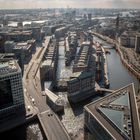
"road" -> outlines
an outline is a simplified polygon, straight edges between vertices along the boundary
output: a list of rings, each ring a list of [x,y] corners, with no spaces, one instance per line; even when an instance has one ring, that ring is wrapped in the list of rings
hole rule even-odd
[[[47,37],[45,41],[45,47],[40,47],[36,52],[29,63],[27,67],[25,73],[24,71],[23,81],[29,94],[30,98],[34,98],[35,102],[34,103],[34,107],[35,105],[38,109],[38,117],[44,131],[46,135],[48,140],[70,140],[70,138],[67,132],[64,127],[61,123],[56,114],[47,106],[46,101],[46,97],[42,96],[41,91],[39,93],[35,82],[36,74],[37,72],[41,62],[44,54],[47,48],[50,38],[51,37]],[[39,82],[41,81],[36,81]]]

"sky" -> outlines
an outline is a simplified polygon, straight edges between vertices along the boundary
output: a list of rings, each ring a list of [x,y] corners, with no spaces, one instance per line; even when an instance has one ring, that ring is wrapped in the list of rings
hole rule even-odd
[[[66,7],[75,8],[133,8],[137,9],[136,8],[140,9],[140,0],[0,0],[0,9],[11,9],[32,8],[68,8]]]

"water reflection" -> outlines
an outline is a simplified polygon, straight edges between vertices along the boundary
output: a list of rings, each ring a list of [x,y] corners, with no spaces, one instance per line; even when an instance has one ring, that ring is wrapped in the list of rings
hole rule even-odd
[[[119,55],[117,54],[115,50],[112,49],[110,50],[111,54],[109,55],[107,55],[107,62],[108,68],[108,72],[110,83],[110,88],[113,89],[118,89],[122,87],[128,85],[126,84],[134,83],[135,85],[136,92],[138,89],[138,80],[125,68],[121,62]]]
[[[113,89],[118,89],[131,83],[134,83],[136,92],[137,94],[138,88],[139,84],[140,85],[136,77],[131,74],[122,63],[120,59],[120,57],[116,51],[115,49],[110,49],[110,54],[106,55],[107,57],[108,74],[110,83],[110,88]],[[95,36],[94,35],[94,40],[98,41],[98,42],[102,43],[103,47],[107,48],[111,48],[112,45]]]

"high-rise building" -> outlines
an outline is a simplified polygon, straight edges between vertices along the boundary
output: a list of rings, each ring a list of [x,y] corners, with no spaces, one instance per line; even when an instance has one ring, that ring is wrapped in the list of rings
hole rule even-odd
[[[85,13],[83,16],[84,21],[85,20],[87,20],[87,15]]]
[[[119,15],[118,13],[116,20],[116,40],[118,38],[119,28],[119,22],[120,18],[119,20]]]
[[[21,21],[22,22],[18,22],[17,25],[19,27],[23,27],[23,22]]]
[[[8,19],[7,21],[6,16],[3,20],[3,26],[7,26],[8,24]]]
[[[5,122],[3,121],[8,120],[14,117],[16,117],[20,116],[25,113],[24,98],[23,94],[22,77],[21,70],[18,64],[15,60],[7,60],[4,59],[0,61],[0,122]]]
[[[136,34],[135,47],[135,51],[138,53],[140,53],[140,34],[138,34],[137,36]]]
[[[84,139],[87,140],[135,140],[139,140],[140,134],[140,127],[138,111],[134,87],[134,83],[124,87],[118,90],[117,90],[111,94],[89,104],[85,106],[84,115],[85,115],[84,124]]]
[[[90,12],[88,15],[88,20],[91,21],[92,19],[92,14]]]
[[[118,31],[119,25],[119,15],[118,13],[116,20],[116,28]]]
[[[5,41],[4,36],[3,38],[0,34],[0,53],[4,53],[4,45]]]

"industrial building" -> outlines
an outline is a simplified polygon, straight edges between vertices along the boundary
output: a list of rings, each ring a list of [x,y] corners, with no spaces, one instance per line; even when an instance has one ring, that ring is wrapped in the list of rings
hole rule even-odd
[[[4,40],[14,41],[17,42],[31,40],[32,38],[32,31],[28,30],[29,31],[17,31],[5,32],[1,32],[1,36],[5,39]]]
[[[127,47],[134,48],[135,46],[136,32],[131,32],[133,31],[129,32],[131,31],[127,32],[121,33],[123,34],[119,37],[119,41],[122,46]]]
[[[98,49],[93,46],[90,41],[86,41],[88,42],[83,42],[77,55],[74,61],[73,70],[73,75],[69,78],[71,79],[67,82],[68,90],[68,97],[70,101],[74,102],[78,102],[88,98],[94,95],[95,95],[95,75],[97,68],[96,69],[98,60],[97,61],[98,55],[100,58],[100,53]],[[100,61],[99,64],[101,63]]]
[[[47,104],[49,105],[54,112],[63,112],[64,110],[64,103],[62,99],[60,97],[49,90],[47,89],[45,89],[46,99]]]
[[[77,36],[75,32],[70,32],[66,38],[65,39],[65,62],[66,66],[69,66],[72,60],[74,60],[77,50],[78,45],[78,41]]]
[[[103,76],[101,75],[104,75],[104,69],[105,59],[106,55],[105,57],[105,52],[103,52],[103,49],[100,43],[98,42],[94,42],[94,45],[92,46],[93,48],[94,51],[95,49],[95,54],[94,54],[96,66],[96,81],[100,81],[103,80]]]
[[[90,55],[92,51],[91,50],[92,48],[90,42],[83,42],[80,48],[78,55],[76,55],[76,56],[73,67],[73,72],[77,72],[86,71],[88,70],[89,61],[90,59]]]
[[[54,35],[55,33],[55,37],[58,39],[65,36],[65,34],[67,31],[67,27],[63,27],[56,29]]]
[[[51,43],[50,46],[49,44],[45,54],[44,59],[41,65],[40,70],[40,76],[41,80],[45,80],[50,81],[55,80],[56,76],[57,59],[58,57],[58,47],[55,43]]]
[[[18,62],[23,72],[24,66],[24,64],[29,62],[30,58],[31,58],[33,53],[35,52],[36,48],[36,41],[32,39],[33,40],[29,40],[25,42],[19,42],[17,43],[13,41],[6,41],[4,46],[5,52],[6,53],[14,53],[16,57],[18,60]]]
[[[73,75],[69,78],[71,79],[67,82],[68,88],[68,98],[71,102],[75,103],[84,100],[82,99],[86,99],[94,95],[95,83],[95,78],[93,73],[91,72],[87,72],[83,71],[85,72],[77,72],[73,73]]]

